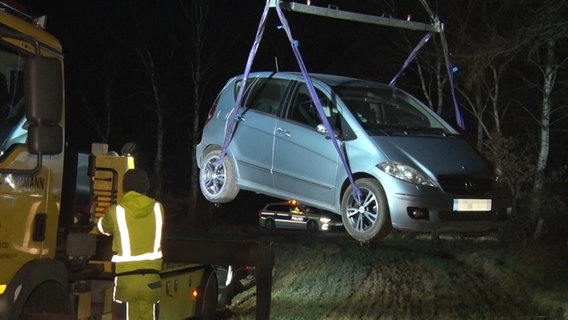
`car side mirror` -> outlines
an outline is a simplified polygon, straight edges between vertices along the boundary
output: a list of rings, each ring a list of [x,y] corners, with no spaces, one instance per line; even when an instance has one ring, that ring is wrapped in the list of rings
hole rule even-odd
[[[321,134],[325,136],[329,139],[331,137],[323,123],[321,123],[316,126],[316,131]],[[334,137],[337,139],[340,138],[340,131],[338,128],[334,127],[332,127]]]

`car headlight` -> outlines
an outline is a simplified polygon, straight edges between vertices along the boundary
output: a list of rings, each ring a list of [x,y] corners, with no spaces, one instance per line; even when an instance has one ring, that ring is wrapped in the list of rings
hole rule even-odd
[[[395,161],[388,161],[377,164],[377,167],[384,172],[392,176],[401,180],[415,184],[434,187],[437,186],[436,182],[431,179],[412,167]]]
[[[330,218],[322,217],[319,219],[322,223],[328,223],[332,220]]]

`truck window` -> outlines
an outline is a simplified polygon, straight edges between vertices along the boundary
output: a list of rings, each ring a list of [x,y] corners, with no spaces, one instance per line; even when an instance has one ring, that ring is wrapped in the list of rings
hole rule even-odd
[[[14,52],[0,46],[0,156],[2,156],[6,150],[15,144],[26,143],[27,131],[25,117],[25,105],[23,97],[23,71],[25,59],[23,55]]]

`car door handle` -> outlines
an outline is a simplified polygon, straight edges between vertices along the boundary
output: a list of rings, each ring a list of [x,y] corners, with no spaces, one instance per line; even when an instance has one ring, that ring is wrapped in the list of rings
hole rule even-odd
[[[277,132],[279,135],[283,135],[287,137],[291,137],[291,133],[288,130],[280,128],[277,128]]]

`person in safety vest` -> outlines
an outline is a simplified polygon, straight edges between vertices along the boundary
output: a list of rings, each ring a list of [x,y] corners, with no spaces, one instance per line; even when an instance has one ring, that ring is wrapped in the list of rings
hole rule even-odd
[[[113,297],[114,301],[126,307],[127,319],[136,320],[155,319],[155,305],[159,300],[161,289],[161,285],[159,272],[162,266],[161,240],[164,217],[162,204],[145,195],[149,188],[149,181],[147,173],[141,169],[131,169],[126,172],[123,181],[124,196],[116,205],[110,206],[107,212],[97,223],[97,228],[102,234],[113,237],[112,249],[115,253],[111,261],[115,263],[116,278]]]

